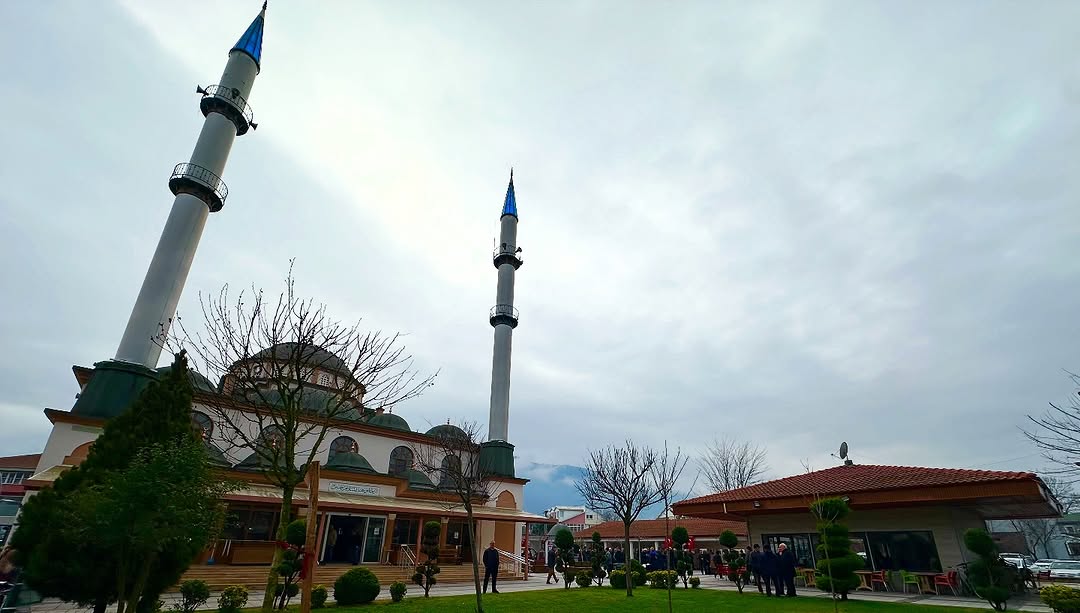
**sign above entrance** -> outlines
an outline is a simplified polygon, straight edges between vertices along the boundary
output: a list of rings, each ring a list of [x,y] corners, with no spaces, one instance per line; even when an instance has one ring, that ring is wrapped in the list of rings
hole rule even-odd
[[[377,496],[381,494],[381,488],[377,485],[358,483],[335,481],[328,481],[327,490],[331,492],[349,494],[371,496]]]

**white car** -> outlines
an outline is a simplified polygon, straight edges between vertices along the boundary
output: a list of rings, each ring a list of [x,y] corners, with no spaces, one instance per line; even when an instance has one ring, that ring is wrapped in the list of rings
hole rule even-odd
[[[1050,577],[1053,579],[1080,579],[1080,562],[1074,561],[1056,561],[1051,564],[1050,569]]]
[[[1035,573],[1046,571],[1050,570],[1052,563],[1059,561],[1060,560],[1048,559],[1041,559],[1036,561],[1030,565],[1030,570]]]

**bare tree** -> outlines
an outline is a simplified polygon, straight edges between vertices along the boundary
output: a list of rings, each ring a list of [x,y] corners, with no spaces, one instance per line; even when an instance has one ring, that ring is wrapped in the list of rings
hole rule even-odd
[[[671,454],[665,441],[663,451],[658,453],[650,471],[650,478],[654,487],[664,505],[665,537],[672,537],[670,522],[673,514],[671,510],[672,499],[677,496],[676,491],[677,484],[689,458],[681,454],[681,449],[677,449]],[[669,612],[672,611],[671,582],[665,580]],[[671,554],[670,549],[664,553],[668,561],[667,568],[672,569]],[[680,549],[679,553],[680,559],[684,554]]]
[[[653,479],[654,469],[658,459],[656,451],[647,447],[639,447],[627,439],[624,447],[611,446],[591,452],[580,478],[574,485],[588,507],[598,512],[609,512],[624,523],[624,550],[627,556],[627,571],[626,592],[628,597],[632,597],[633,584],[629,558],[630,550],[630,527],[644,509],[660,501],[662,496]]]
[[[1050,557],[1048,546],[1051,540],[1059,534],[1059,527],[1056,521],[1052,519],[1025,519],[1010,521],[1010,525],[1013,530],[1023,535],[1031,554],[1037,558],[1042,557]],[[1053,476],[1042,479],[1047,489],[1061,504],[1063,514],[1069,514],[1076,505],[1076,495],[1070,481]],[[1040,546],[1043,553],[1039,553]]]
[[[713,440],[697,461],[708,486],[715,491],[727,491],[747,486],[761,481],[768,469],[765,449],[748,441],[739,442],[729,437]]]
[[[1077,466],[1080,461],[1080,375],[1066,372],[1074,387],[1074,393],[1069,396],[1066,404],[1049,402],[1050,408],[1041,416],[1027,415],[1028,419],[1035,427],[1031,430],[1024,430],[1024,434],[1044,452],[1045,457],[1061,467],[1056,473],[1075,476],[1078,470]]]
[[[334,425],[359,419],[363,413],[379,413],[417,396],[433,383],[435,375],[421,376],[412,367],[412,359],[400,344],[400,336],[362,330],[358,323],[343,323],[331,317],[323,304],[297,296],[291,265],[284,286],[275,303],[266,299],[262,290],[255,289],[231,299],[227,285],[214,297],[200,297],[205,329],[192,335],[178,316],[180,334],[167,342],[186,347],[205,375],[221,378],[220,393],[200,395],[197,402],[208,409],[214,422],[212,440],[225,450],[251,454],[242,464],[261,473],[268,481],[281,489],[282,497],[276,539],[285,541],[285,530],[292,517],[293,490],[303,481],[306,468],[323,449],[328,430]],[[263,611],[271,611],[282,549],[276,549],[267,580]]]
[[[431,444],[414,444],[412,448],[417,469],[425,473],[438,475],[440,490],[451,495],[451,500],[443,501],[447,511],[464,510],[472,549],[471,553],[477,613],[483,613],[482,592],[479,570],[480,553],[481,549],[477,540],[474,510],[476,506],[482,506],[493,498],[494,492],[493,473],[481,462],[480,445],[482,435],[480,426],[473,422],[464,422],[454,429],[447,428],[434,436]]]

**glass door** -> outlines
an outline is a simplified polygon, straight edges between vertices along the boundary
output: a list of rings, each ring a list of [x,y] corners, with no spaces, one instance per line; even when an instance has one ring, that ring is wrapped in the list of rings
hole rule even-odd
[[[384,536],[385,526],[385,518],[367,518],[367,524],[363,560],[364,563],[376,563],[380,562],[380,555]]]

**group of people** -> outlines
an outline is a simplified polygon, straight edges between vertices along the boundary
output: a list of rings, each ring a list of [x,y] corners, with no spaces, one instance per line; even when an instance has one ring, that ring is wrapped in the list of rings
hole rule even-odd
[[[748,568],[753,576],[758,591],[772,597],[774,591],[777,596],[796,597],[795,581],[797,561],[794,555],[784,543],[780,543],[776,552],[772,551],[769,543],[762,546],[755,544],[748,558]]]

